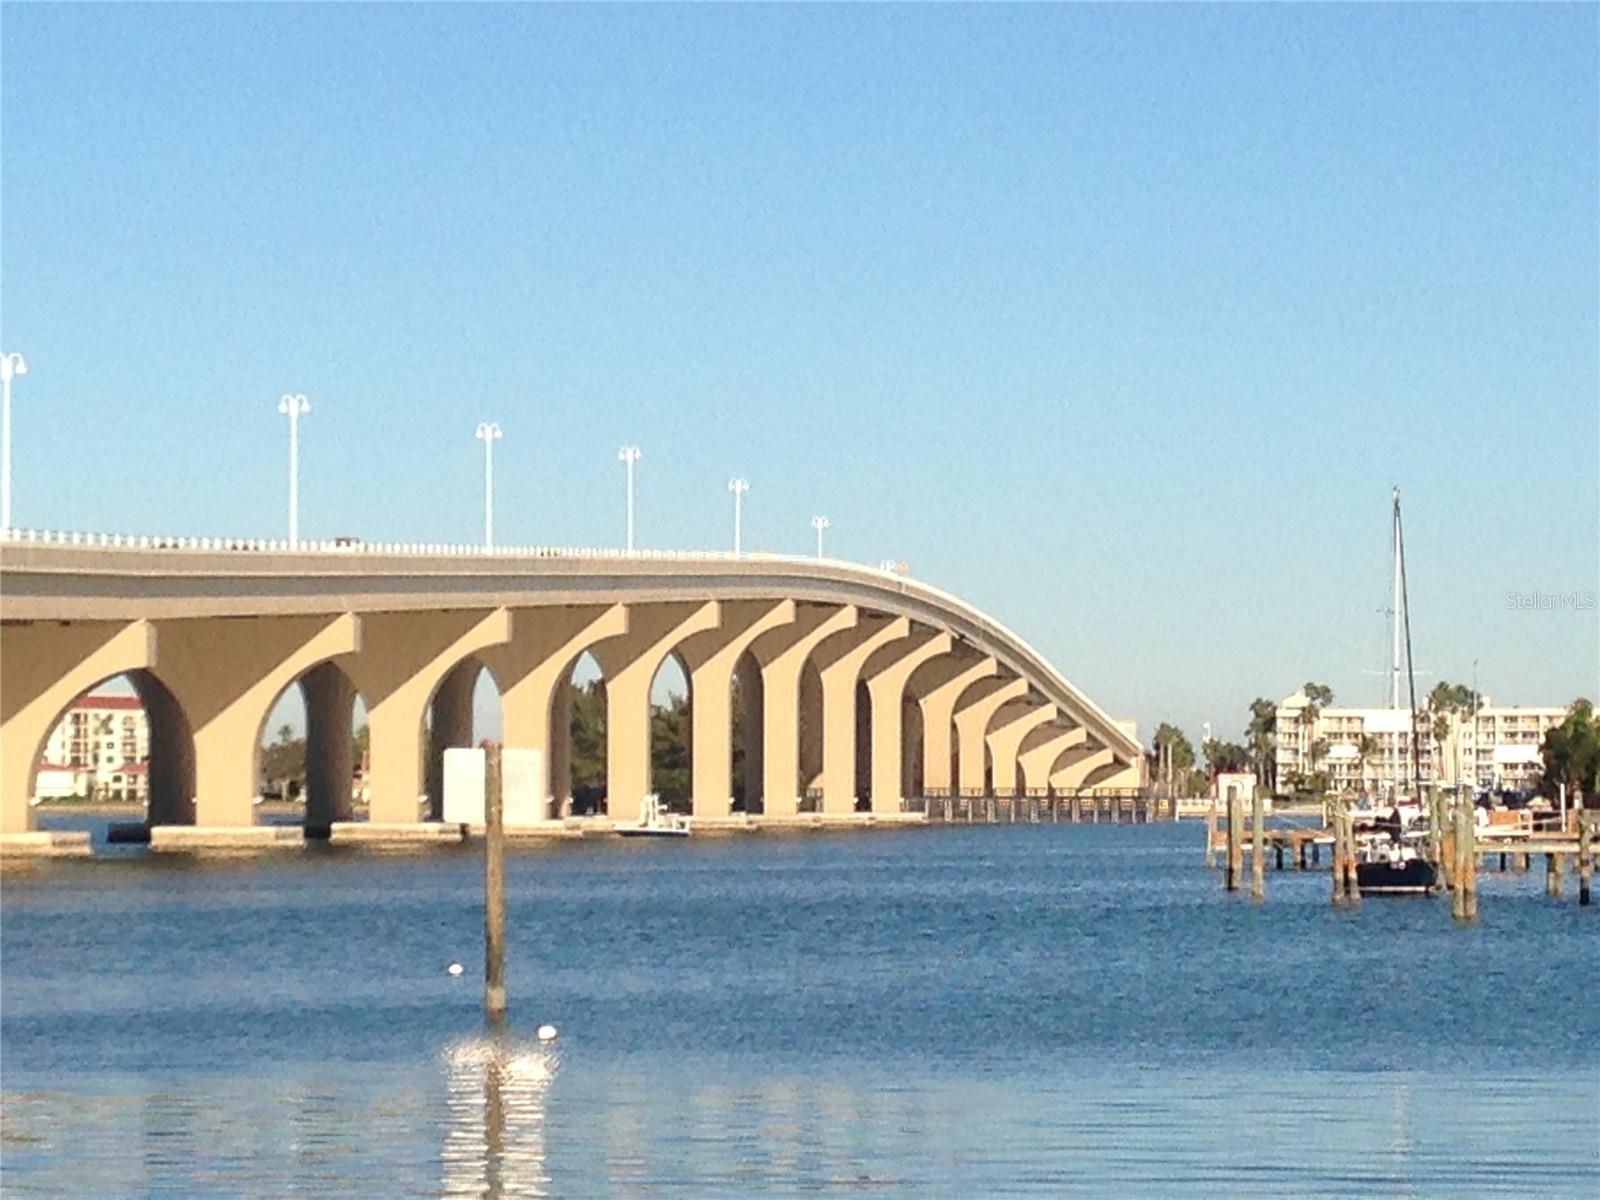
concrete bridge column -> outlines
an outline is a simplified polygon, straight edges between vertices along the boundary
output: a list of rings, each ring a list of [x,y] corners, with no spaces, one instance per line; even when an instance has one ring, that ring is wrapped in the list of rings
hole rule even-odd
[[[822,685],[823,715],[823,741],[822,804],[825,813],[853,813],[856,800],[857,687],[868,659],[881,649],[910,636],[910,621],[904,617],[884,619],[872,619],[855,628],[834,635],[818,647],[815,653]]]
[[[355,687],[339,667],[326,661],[310,669],[301,679],[307,717],[305,823],[306,833],[321,836],[335,823],[352,820],[353,751],[352,724]]]
[[[865,671],[872,715],[871,732],[871,805],[873,813],[896,813],[900,811],[906,784],[906,750],[904,734],[904,712],[907,685],[913,674],[926,663],[950,653],[954,643],[952,635],[946,632],[934,634],[903,652],[896,646],[887,647],[866,664]],[[885,663],[879,660],[885,655],[893,656]]]
[[[420,819],[419,802],[426,788],[423,718],[443,678],[466,658],[511,640],[513,623],[510,611],[501,608],[492,610],[455,610],[374,614],[364,617],[362,650],[337,663],[347,673],[366,701],[370,739],[369,820],[375,823],[414,824]]]
[[[592,651],[606,677],[607,713],[607,812],[616,821],[636,821],[651,784],[651,734],[650,689],[664,657],[689,636],[718,628],[720,620],[719,601],[630,605],[628,633],[597,644]],[[691,704],[696,701],[691,687]]]
[[[1051,786],[1061,790],[1075,791],[1088,786],[1089,775],[1112,763],[1112,751],[1097,742],[1087,739],[1062,753],[1050,775]]]
[[[1015,678],[1010,680],[983,680],[968,690],[954,716],[959,753],[959,787],[964,792],[984,792],[986,788],[986,760],[987,736],[990,721],[1003,706],[1025,696],[1029,690],[1026,679]]]
[[[687,637],[677,649],[687,668],[692,699],[692,810],[694,816],[725,817],[730,813],[732,782],[732,686],[736,664],[755,639],[768,631],[793,624],[797,611],[793,600],[727,602],[722,605],[721,627]]]
[[[993,769],[992,783],[995,794],[1015,796],[1019,789],[1019,756],[1023,741],[1032,732],[1056,717],[1055,706],[1030,699],[1006,705],[995,715],[986,738]]]
[[[750,644],[750,652],[761,668],[763,699],[762,799],[766,815],[791,816],[798,812],[800,789],[800,678],[815,646],[833,635],[855,627],[859,615],[856,607],[807,606],[801,608],[792,624],[761,635]]]
[[[28,804],[33,794],[37,766],[47,738],[66,707],[81,693],[112,676],[156,666],[157,632],[149,621],[126,622],[18,623],[6,625],[5,660],[0,675],[0,834],[25,833],[33,827],[33,810]],[[158,733],[152,721],[151,739]]]
[[[595,644],[628,632],[628,609],[622,604],[597,604],[550,608],[514,609],[514,635],[511,642],[485,650],[478,656],[494,674],[501,687],[503,739],[505,746],[540,750],[541,794],[551,800],[551,816],[559,815],[559,803],[570,790],[570,676],[575,661]]]
[[[195,825],[213,828],[237,828],[254,824],[253,800],[258,793],[259,742],[270,707],[282,691],[314,665],[359,650],[363,621],[350,613],[338,616],[175,619],[157,621],[162,680],[181,708],[194,734]]]
[[[1054,723],[1032,731],[1023,742],[1018,757],[1026,789],[1030,791],[1043,791],[1050,788],[1052,771],[1065,751],[1084,742],[1087,735],[1082,727],[1064,729]]]
[[[952,776],[953,715],[959,701],[968,688],[979,681],[996,676],[999,670],[997,660],[992,657],[977,658],[954,657],[932,663],[918,674],[913,683],[922,690],[919,702],[922,710],[924,790],[949,792],[957,785]]]
[[[444,753],[449,748],[471,748],[473,740],[473,703],[476,684],[484,665],[475,657],[468,657],[450,669],[436,688],[431,703],[424,788],[428,798],[426,819],[432,821],[443,820]]]
[[[1083,786],[1119,790],[1134,790],[1144,786],[1145,780],[1139,762],[1131,763],[1113,756],[1112,761],[1102,765],[1091,772],[1085,779]]]

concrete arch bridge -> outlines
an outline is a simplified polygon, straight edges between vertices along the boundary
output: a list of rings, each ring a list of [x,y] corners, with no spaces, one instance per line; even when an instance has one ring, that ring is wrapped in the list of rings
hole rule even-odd
[[[10,533],[0,543],[0,833],[30,831],[35,778],[46,737],[76,696],[115,675],[131,678],[150,720],[149,826],[236,830],[253,825],[262,727],[286,687],[303,688],[307,718],[307,830],[352,818],[352,712],[359,694],[369,725],[368,820],[397,827],[438,819],[443,749],[471,743],[472,689],[485,670],[500,690],[504,744],[540,750],[542,792],[559,803],[570,794],[569,708],[574,664],[588,654],[604,675],[608,812],[615,821],[634,820],[651,785],[651,683],[669,655],[681,662],[692,698],[692,812],[713,819],[738,809],[780,819],[815,805],[823,814],[901,814],[908,796],[1137,788],[1143,784],[1144,756],[1130,726],[1109,717],[1018,636],[955,597],[892,573],[836,561],[752,554],[650,553],[374,544],[355,545]],[[743,795],[733,795],[734,697],[742,710]]]

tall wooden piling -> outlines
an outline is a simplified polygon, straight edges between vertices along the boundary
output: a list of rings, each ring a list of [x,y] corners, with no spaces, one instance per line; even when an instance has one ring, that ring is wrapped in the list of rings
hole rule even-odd
[[[1237,890],[1242,869],[1242,805],[1236,786],[1230,785],[1227,790],[1227,862],[1225,874],[1225,889],[1231,892]]]
[[[1463,831],[1461,839],[1465,852],[1462,868],[1466,878],[1465,886],[1467,919],[1475,921],[1478,917],[1478,899],[1477,876],[1480,855],[1476,843],[1476,810],[1470,799],[1464,803]]]
[[[1338,801],[1332,801],[1325,808],[1326,818],[1333,837],[1333,843],[1331,856],[1332,864],[1332,903],[1336,906],[1342,906],[1346,901],[1345,886],[1345,875],[1343,867],[1344,829],[1342,806]]]
[[[1578,864],[1579,886],[1579,904],[1588,907],[1591,903],[1591,880],[1593,868],[1595,827],[1594,814],[1588,810],[1580,810],[1578,827],[1579,839]]]
[[[1343,812],[1344,828],[1344,861],[1346,902],[1351,905],[1359,904],[1361,899],[1354,827],[1354,815],[1348,803],[1343,803],[1341,807]]]
[[[1563,858],[1561,854],[1552,852],[1546,855],[1546,885],[1547,895],[1554,899],[1560,899],[1563,891]]]
[[[1080,824],[1082,819],[1082,807],[1081,796],[1075,790],[1070,799],[1070,824]]]
[[[1214,868],[1216,864],[1216,853],[1218,841],[1218,806],[1214,796],[1208,808],[1206,819],[1206,838],[1205,859],[1207,869]]]
[[[1265,896],[1265,846],[1264,801],[1260,785],[1252,788],[1252,826],[1251,841],[1252,849],[1251,894],[1253,899],[1262,900]]]
[[[1427,809],[1428,823],[1426,846],[1427,860],[1438,868],[1442,857],[1443,839],[1443,794],[1437,786],[1430,784],[1427,789]]]
[[[507,1002],[504,972],[505,919],[504,872],[504,838],[502,792],[501,751],[499,745],[491,744],[485,750],[485,983],[484,999],[485,1012],[492,1023],[505,1018]]]

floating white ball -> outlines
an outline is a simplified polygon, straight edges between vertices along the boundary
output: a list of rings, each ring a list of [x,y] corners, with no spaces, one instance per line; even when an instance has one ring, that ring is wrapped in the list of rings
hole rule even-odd
[[[555,1026],[551,1024],[542,1024],[537,1031],[537,1036],[540,1042],[549,1042],[554,1040],[557,1036],[558,1032]]]
[[[464,968],[460,962],[451,962],[447,968],[447,973],[452,976],[459,976],[463,974]]]

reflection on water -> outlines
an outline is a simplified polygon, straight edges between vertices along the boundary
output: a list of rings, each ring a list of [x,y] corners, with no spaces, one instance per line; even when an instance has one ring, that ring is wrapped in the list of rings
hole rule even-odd
[[[443,1197],[542,1197],[549,1194],[544,1138],[544,1098],[559,1066],[555,1053],[540,1044],[520,1044],[503,1034],[453,1044],[445,1054],[448,1126],[442,1143]]]
[[[1547,901],[1539,875],[1485,876],[1482,922],[1455,929],[1444,906],[1419,900],[1332,911],[1324,875],[1272,875],[1267,905],[1233,902],[1199,866],[1198,827],[1042,827],[841,838],[728,840],[669,847],[561,846],[508,860],[510,1031],[484,1032],[478,985],[443,970],[482,945],[481,859],[470,850],[397,858],[324,850],[240,862],[128,856],[108,863],[51,865],[0,880],[0,1194],[110,1200],[132,1197],[752,1197],[834,1192],[923,1197],[1084,1196],[1590,1196],[1600,1194],[1600,1012],[1575,985],[1600,977],[1599,910]],[[563,1030],[556,1045],[521,1035],[548,1019]]]

